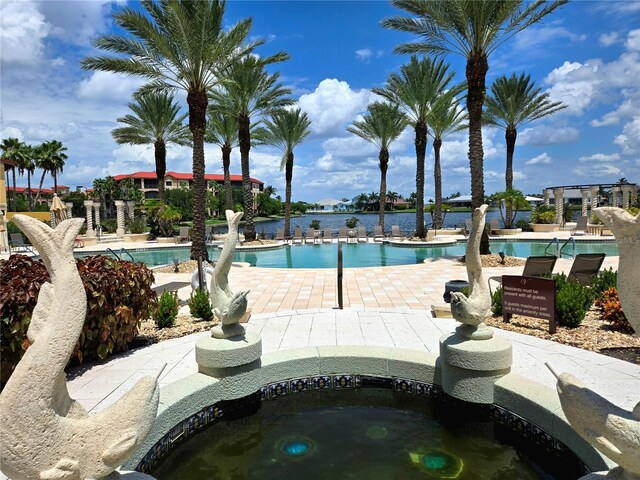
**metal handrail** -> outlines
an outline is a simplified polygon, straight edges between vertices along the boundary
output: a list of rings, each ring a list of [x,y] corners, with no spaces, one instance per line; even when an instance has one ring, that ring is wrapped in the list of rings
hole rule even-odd
[[[106,252],[110,253],[116,257],[116,259],[120,261],[121,259],[119,255],[112,249],[108,247],[107,249],[106,247]]]
[[[575,238],[572,236],[565,241],[560,249],[558,257],[561,258],[564,249],[570,241],[572,244],[572,258],[575,258],[576,252],[576,245]]]
[[[123,253],[127,255],[131,260],[133,262],[135,262],[135,260],[133,256],[131,255],[129,251],[128,251],[123,247],[119,250],[121,254]]]
[[[548,254],[548,250],[551,246],[551,245],[555,243],[556,245],[556,256],[560,258],[560,251],[561,253],[558,237],[554,237],[549,243],[546,247],[544,253],[546,255]]]

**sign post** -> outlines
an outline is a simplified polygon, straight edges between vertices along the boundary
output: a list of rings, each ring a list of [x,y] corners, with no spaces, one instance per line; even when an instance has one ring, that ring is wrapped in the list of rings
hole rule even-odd
[[[556,312],[555,280],[537,277],[502,275],[502,296],[503,318],[504,322],[509,322],[512,314],[515,314],[544,319],[549,321],[549,333],[552,334],[556,332],[556,325],[555,310]]]

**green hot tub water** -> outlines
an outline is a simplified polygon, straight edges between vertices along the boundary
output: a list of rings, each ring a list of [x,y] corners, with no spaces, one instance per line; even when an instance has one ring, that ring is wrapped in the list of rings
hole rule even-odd
[[[449,479],[488,480],[570,479],[580,477],[578,470],[571,471],[571,462],[558,460],[549,453],[543,454],[534,445],[517,446],[492,421],[473,418],[449,404],[434,404],[426,398],[387,390],[367,388],[363,390],[302,392],[260,403],[258,411],[250,416],[230,421],[221,421],[190,438],[174,450],[150,473],[158,479],[205,480],[338,479],[371,480]]]

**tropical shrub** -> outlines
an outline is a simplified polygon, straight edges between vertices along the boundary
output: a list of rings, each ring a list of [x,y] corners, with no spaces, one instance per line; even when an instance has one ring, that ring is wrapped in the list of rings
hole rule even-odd
[[[102,231],[106,233],[115,233],[117,229],[117,221],[114,217],[114,219],[107,219],[101,220],[101,223]]]
[[[545,223],[549,224],[555,222],[555,208],[550,206],[543,205],[539,205],[532,211],[529,220],[530,223],[537,223],[535,224]]]
[[[566,327],[573,328],[578,327],[581,323],[590,307],[593,301],[593,296],[589,288],[572,279],[568,279],[563,273],[555,277],[556,283],[556,315],[558,324]]]
[[[513,228],[514,220],[520,210],[528,208],[529,204],[520,190],[510,188],[505,191],[496,193],[490,196],[490,200],[495,201],[498,205],[501,217],[505,227],[507,229]],[[507,216],[507,209],[511,210],[511,214]]]
[[[497,316],[502,316],[503,313],[502,308],[502,288],[498,287],[491,295],[491,309],[493,314]]]
[[[146,232],[147,223],[146,222],[146,217],[141,215],[142,216],[136,216],[133,218],[128,220],[128,224],[127,226],[129,230],[132,234],[141,234]]]
[[[148,200],[145,204],[145,208],[147,212],[149,224],[151,228],[151,234],[156,237],[172,237],[174,234],[174,225],[179,222],[182,216],[179,210],[171,206],[156,200]]]
[[[359,221],[358,217],[352,216],[345,221],[345,225],[346,227],[351,229],[356,228],[357,225]]]
[[[609,322],[609,326],[611,330],[619,331],[631,334],[635,333],[623,311],[618,296],[617,288],[609,288],[602,292],[602,294],[596,299],[595,304],[602,316],[602,320]]]
[[[82,331],[71,357],[81,362],[86,360],[107,358],[110,354],[128,350],[129,344],[137,334],[140,322],[150,316],[156,305],[156,293],[151,289],[154,279],[153,272],[143,264],[115,260],[102,256],[76,260],[77,265],[87,296],[87,311]],[[0,353],[2,360],[2,380],[5,381],[30,344],[26,334],[42,283],[49,282],[49,275],[42,261],[21,255],[13,255],[7,260],[0,260],[0,318],[1,334]]]
[[[199,318],[205,321],[209,321],[213,319],[213,311],[209,299],[209,295],[207,291],[203,289],[197,289],[191,296],[188,302],[190,313],[194,318]]]
[[[160,295],[157,304],[157,309],[154,316],[154,320],[158,328],[164,328],[173,327],[177,316],[179,303],[177,295],[177,292],[171,292],[167,290]]]
[[[529,230],[531,229],[529,223],[529,221],[523,219],[517,220],[514,227],[522,229],[524,231]]]
[[[617,287],[617,272],[611,268],[607,270],[601,270],[596,277],[595,275],[591,282],[591,290],[593,293],[594,298],[601,297],[604,291]]]
[[[316,219],[315,219],[310,222],[309,227],[315,230],[319,230],[320,228],[320,220]]]
[[[189,221],[193,220],[193,190],[190,188],[178,188],[174,189],[166,189],[165,194],[166,204],[179,212],[182,219]]]

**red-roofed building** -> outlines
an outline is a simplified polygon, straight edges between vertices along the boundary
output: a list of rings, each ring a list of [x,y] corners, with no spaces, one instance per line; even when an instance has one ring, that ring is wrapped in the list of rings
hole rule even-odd
[[[114,180],[117,182],[127,178],[132,178],[135,185],[139,187],[144,193],[147,199],[154,198],[158,198],[158,182],[155,171],[150,172],[137,172],[130,174],[123,174],[114,176]],[[192,173],[185,173],[169,171],[165,173],[164,181],[166,190],[178,188],[191,188],[193,177]],[[224,174],[205,174],[205,179],[208,183],[207,188],[213,192],[212,183],[222,186],[224,183]],[[252,187],[254,195],[262,191],[264,187],[264,182],[251,177]],[[242,175],[230,175],[232,187],[242,187]]]

